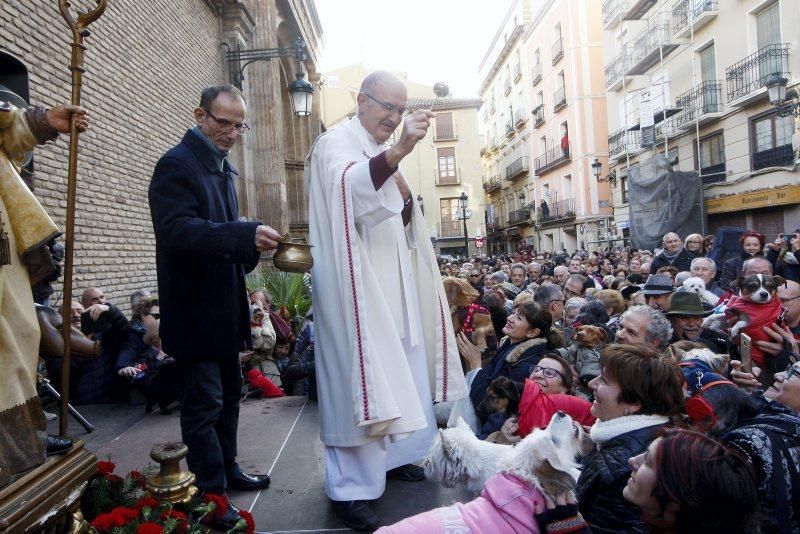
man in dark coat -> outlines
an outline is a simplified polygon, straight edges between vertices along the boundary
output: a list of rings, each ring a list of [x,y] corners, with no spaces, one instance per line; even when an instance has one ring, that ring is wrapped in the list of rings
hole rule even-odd
[[[685,249],[679,236],[673,232],[669,232],[663,236],[662,244],[664,248],[662,253],[655,257],[652,262],[650,268],[650,273],[656,274],[661,267],[673,266],[677,268],[679,272],[691,270],[691,262],[695,257],[692,253]]]
[[[149,190],[149,200],[156,241],[156,257],[161,319],[160,328],[163,350],[177,361],[182,386],[181,421],[182,437],[189,450],[187,458],[188,467],[196,476],[196,486],[203,491],[222,494],[229,488],[247,490],[263,489],[270,483],[267,476],[251,476],[243,473],[236,462],[236,440],[242,379],[238,354],[250,343],[248,302],[244,273],[255,268],[261,252],[276,248],[280,235],[274,230],[257,222],[240,222],[234,180],[237,172],[228,161],[228,153],[238,137],[249,127],[244,123],[246,108],[241,92],[231,86],[213,86],[202,91],[200,106],[194,111],[197,126],[187,131],[181,142],[166,153],[156,165]],[[239,516],[223,518],[235,522]]]

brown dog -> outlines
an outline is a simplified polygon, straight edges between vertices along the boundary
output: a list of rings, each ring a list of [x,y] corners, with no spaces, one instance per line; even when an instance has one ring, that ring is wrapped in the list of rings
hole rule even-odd
[[[582,347],[591,348],[596,348],[604,346],[607,342],[608,338],[606,330],[599,326],[591,325],[582,325],[575,331],[573,339]]]

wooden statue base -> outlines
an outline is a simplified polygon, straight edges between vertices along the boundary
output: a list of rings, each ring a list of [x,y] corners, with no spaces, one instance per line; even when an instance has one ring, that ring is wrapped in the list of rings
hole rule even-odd
[[[81,532],[85,529],[79,509],[80,499],[87,481],[96,472],[97,462],[95,455],[84,449],[84,441],[77,441],[69,452],[63,455],[48,458],[44,464],[26,473],[16,481],[0,490],[0,533],[49,532]]]

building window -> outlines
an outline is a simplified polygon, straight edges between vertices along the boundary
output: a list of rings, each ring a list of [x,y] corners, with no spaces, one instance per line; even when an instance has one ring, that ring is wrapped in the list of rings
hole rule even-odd
[[[699,168],[703,183],[711,183],[720,181],[724,181],[726,169],[724,138],[722,132],[700,139],[700,145]]]
[[[450,140],[455,139],[453,116],[452,112],[437,112],[435,118],[436,126],[435,135],[435,139],[446,139]]]
[[[438,164],[438,184],[458,184],[458,179],[456,174],[455,147],[437,148]]]
[[[440,201],[441,226],[440,231],[440,237],[456,237],[463,236],[462,225],[460,218],[459,198],[442,198]]]
[[[753,155],[752,166],[753,170],[776,166],[784,166],[791,165],[794,160],[794,153],[791,140],[794,128],[794,117],[780,117],[773,113],[767,116],[752,120],[750,136]]]
[[[623,204],[628,204],[628,181],[627,177],[623,177],[620,179],[621,189],[621,200]]]
[[[338,75],[332,75],[326,78],[326,87],[332,89],[338,89],[340,80]]]

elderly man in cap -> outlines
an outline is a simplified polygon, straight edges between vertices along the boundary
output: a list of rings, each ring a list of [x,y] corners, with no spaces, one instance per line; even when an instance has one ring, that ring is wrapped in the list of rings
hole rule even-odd
[[[672,294],[669,300],[669,310],[666,314],[673,328],[672,342],[685,340],[704,344],[716,354],[728,354],[731,344],[729,337],[724,333],[702,327],[703,319],[714,311],[704,309],[701,298],[696,293],[686,292],[677,292]]]
[[[639,293],[644,294],[647,305],[662,312],[666,312],[669,308],[669,300],[674,288],[672,280],[670,276],[666,274],[656,274],[649,277]]]

